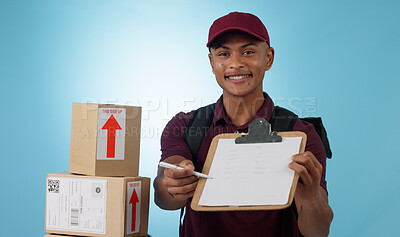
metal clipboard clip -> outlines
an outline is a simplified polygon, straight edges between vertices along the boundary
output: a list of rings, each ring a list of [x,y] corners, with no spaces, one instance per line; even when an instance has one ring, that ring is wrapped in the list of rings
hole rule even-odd
[[[248,133],[248,135],[242,135],[241,137],[237,137],[235,140],[235,144],[257,143],[265,143],[282,142],[282,137],[278,135],[277,136],[277,132],[271,132],[271,124],[263,118],[258,118],[254,120],[249,124]]]

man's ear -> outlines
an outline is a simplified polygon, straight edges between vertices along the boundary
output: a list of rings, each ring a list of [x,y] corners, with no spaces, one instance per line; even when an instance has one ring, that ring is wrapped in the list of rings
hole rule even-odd
[[[212,67],[212,71],[214,75],[215,74],[214,67],[214,63],[213,58],[210,52],[208,55],[211,67]]]
[[[266,52],[266,67],[265,71],[268,71],[272,66],[274,59],[274,48],[270,47],[269,47]]]

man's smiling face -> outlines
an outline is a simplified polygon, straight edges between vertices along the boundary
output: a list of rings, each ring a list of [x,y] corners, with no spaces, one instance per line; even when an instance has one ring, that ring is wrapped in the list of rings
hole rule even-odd
[[[232,31],[224,34],[217,38],[210,47],[210,52],[209,57],[213,72],[215,74],[218,84],[220,85],[224,92],[231,96],[246,96],[263,92],[262,84],[265,72],[267,70],[272,66],[274,56],[274,52],[273,48],[270,48],[267,43],[259,40],[251,35],[241,31]]]

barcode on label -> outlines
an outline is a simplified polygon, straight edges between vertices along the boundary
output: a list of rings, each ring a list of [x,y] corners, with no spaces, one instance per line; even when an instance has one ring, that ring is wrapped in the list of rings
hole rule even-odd
[[[59,180],[56,180],[48,179],[48,192],[57,193],[59,193]]]
[[[71,220],[70,222],[71,226],[77,227],[79,224],[79,209],[77,208],[71,208]]]

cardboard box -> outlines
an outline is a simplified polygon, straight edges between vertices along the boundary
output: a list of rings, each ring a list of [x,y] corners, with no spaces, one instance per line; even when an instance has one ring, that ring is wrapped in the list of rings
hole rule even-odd
[[[80,236],[67,235],[53,234],[47,234],[42,237],[78,237]],[[150,235],[146,235],[148,236],[144,236],[147,237],[152,237]]]
[[[71,136],[69,172],[79,174],[98,176],[126,176],[133,177],[138,176],[139,160],[141,117],[141,107],[110,105],[73,103],[72,113]]]
[[[42,237],[78,237],[80,236],[66,235],[52,234],[47,234]],[[152,237],[150,235],[146,235],[148,236],[144,236],[147,237]]]
[[[42,237],[79,237],[79,236],[65,235],[51,234],[47,234]]]
[[[42,237],[75,237],[77,236],[65,235],[59,235],[53,234],[55,235],[51,234],[47,234]]]
[[[146,236],[148,228],[150,178],[140,177],[105,177],[77,175],[65,172],[48,174],[46,182],[46,211],[45,230],[47,233],[83,236],[104,237],[129,237]]]

